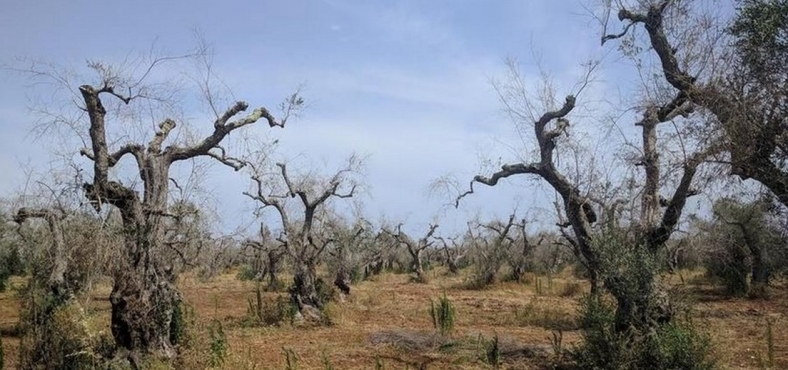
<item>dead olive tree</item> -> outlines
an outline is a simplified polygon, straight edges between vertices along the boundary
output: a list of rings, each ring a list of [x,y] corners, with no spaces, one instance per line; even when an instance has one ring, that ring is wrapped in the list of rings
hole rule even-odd
[[[400,246],[404,246],[411,258],[411,272],[415,274],[414,279],[418,282],[427,282],[427,278],[425,274],[422,257],[422,253],[434,243],[434,240],[430,240],[435,232],[439,225],[433,224],[429,225],[428,230],[423,237],[419,238],[418,241],[414,240],[408,235],[402,231],[403,223],[397,225],[397,234],[387,229],[383,228],[383,232],[393,239],[394,243]]]
[[[329,217],[327,227],[334,240],[331,247],[328,251],[327,262],[330,271],[335,273],[334,285],[347,296],[351,290],[350,284],[363,278],[363,271],[368,255],[372,253],[375,248],[375,235],[372,231],[373,227],[371,223],[360,217],[351,225],[342,222],[338,216]]]
[[[671,315],[669,306],[652,304],[658,294],[653,274],[636,281],[622,275],[620,263],[637,262],[637,258],[624,261],[618,258],[620,254],[606,250],[611,241],[595,224],[598,218],[589,191],[566,175],[556,163],[556,154],[561,138],[569,135],[571,114],[577,105],[575,95],[568,95],[557,109],[549,109],[554,103],[553,96],[541,96],[544,113],[539,114],[534,102],[512,101],[518,99],[529,99],[530,94],[522,91],[527,85],[517,71],[513,71],[510,84],[498,89],[506,108],[516,120],[531,120],[537,152],[536,161],[506,164],[489,176],[476,175],[470,183],[470,189],[459,196],[458,200],[474,192],[474,185],[478,183],[494,187],[502,179],[519,175],[533,175],[543,179],[557,194],[561,202],[561,217],[566,221],[558,223],[560,227],[570,229],[572,233],[564,232],[567,241],[583,260],[589,272],[592,292],[599,293],[602,283],[617,301],[616,331],[627,331],[632,326],[645,333],[655,323],[652,319],[668,320]],[[685,131],[678,131],[684,145],[676,159],[678,163],[670,162],[670,174],[660,172],[661,156],[667,149],[658,145],[657,126],[663,123],[670,123],[676,127],[690,127],[694,122],[686,118],[694,112],[694,105],[679,93],[671,98],[650,100],[643,104],[642,118],[634,123],[641,129],[641,159],[635,162],[645,168],[645,179],[638,185],[642,190],[642,214],[640,222],[634,223],[632,232],[614,244],[628,244],[630,249],[653,256],[663,247],[677,226],[688,197],[698,193],[691,186],[699,166],[718,149],[711,141],[713,137],[691,139]],[[580,90],[585,87],[593,70],[592,63]],[[644,295],[632,294],[636,289],[631,284],[638,284]],[[660,196],[660,191],[673,191],[669,198]],[[508,89],[516,89],[516,93],[509,93]]]
[[[440,241],[443,246],[439,249],[444,252],[444,261],[451,274],[459,274],[459,269],[460,261],[465,257],[466,249],[462,241],[458,242],[458,237],[452,237],[448,238],[451,242],[451,248],[446,241],[447,238],[441,237],[436,237],[435,239]]]
[[[291,298],[301,313],[310,320],[321,321],[325,318],[320,310],[325,304],[326,299],[318,289],[326,286],[318,277],[316,268],[322,254],[334,240],[331,235],[326,235],[322,229],[322,221],[319,214],[332,198],[351,198],[359,185],[353,176],[357,174],[362,163],[361,159],[355,156],[351,156],[346,166],[327,179],[323,180],[316,176],[304,176],[293,181],[285,163],[276,163],[279,173],[278,183],[283,181],[283,193],[274,179],[267,178],[261,166],[254,164],[248,165],[252,172],[251,177],[254,183],[254,193],[246,192],[244,194],[262,205],[260,209],[273,208],[278,214],[282,229],[278,240],[284,247],[293,264],[294,270],[293,284],[290,289]],[[292,209],[288,210],[288,199],[296,199],[301,212],[300,217],[295,217]]]
[[[754,179],[770,189],[784,205],[788,205],[788,172],[784,166],[788,156],[785,117],[788,94],[785,85],[786,42],[784,37],[788,22],[788,7],[784,2],[756,1],[743,2],[732,19],[713,18],[701,13],[702,7],[676,0],[657,0],[645,2],[617,2],[617,9],[608,8],[607,15],[616,10],[623,29],[619,34],[605,34],[602,39],[603,44],[609,40],[623,39],[636,47],[646,46],[645,50],[656,55],[660,69],[660,77],[673,89],[675,96],[673,106],[692,104],[709,112],[713,117],[709,122],[720,128],[723,134],[720,143],[729,157],[722,161],[730,165],[730,173],[742,179]],[[688,30],[699,34],[697,39],[703,38],[716,41],[702,50],[692,46],[700,44],[687,39]],[[686,55],[692,53],[704,53],[705,63],[685,63]],[[638,25],[646,31],[645,38],[637,35]]]
[[[267,289],[270,291],[277,291],[283,286],[278,276],[283,260],[287,253],[286,245],[277,240],[273,240],[271,231],[262,222],[259,233],[259,240],[246,239],[243,243],[244,247],[248,247],[252,248],[254,252],[253,261],[251,267],[254,274],[254,279],[260,281],[267,278],[268,282]]]
[[[66,272],[68,268],[68,257],[62,224],[67,215],[63,211],[58,209],[40,208],[35,209],[25,208],[20,208],[13,217],[14,222],[21,224],[30,219],[42,219],[46,221],[52,240],[49,250],[49,254],[52,262],[51,266],[51,270],[47,279],[47,288],[53,299],[57,302],[62,302],[72,298],[74,293],[68,286],[66,282]]]
[[[116,67],[94,62],[88,64],[99,76],[95,84],[83,84],[73,91],[70,80],[55,72],[25,71],[38,76],[50,77],[79,98],[79,107],[88,121],[86,129],[88,147],[81,150],[80,154],[92,162],[91,179],[82,184],[83,193],[98,213],[107,205],[118,209],[122,221],[123,251],[112,271],[113,287],[110,295],[111,313],[111,331],[117,345],[128,350],[133,363],[139,354],[149,353],[159,357],[174,358],[173,315],[181,299],[174,284],[173,262],[165,259],[167,225],[165,221],[172,216],[169,210],[170,169],[174,164],[201,158],[210,158],[238,170],[243,164],[229,156],[221,144],[231,132],[263,120],[271,127],[284,127],[287,116],[278,121],[265,107],[256,108],[250,113],[242,115],[250,107],[246,102],[238,101],[222,112],[215,110],[215,100],[208,99],[215,113],[210,133],[193,143],[182,142],[166,144],[177,125],[176,120],[167,117],[159,121],[157,130],[151,133],[147,142],[129,142],[129,136],[119,134],[116,138],[112,134],[122,130],[119,125],[113,129],[110,125],[124,120],[136,122],[139,128],[145,127],[138,114],[119,115],[127,108],[136,105],[156,116],[163,112],[154,112],[157,107],[174,107],[169,96],[157,96],[156,84],[145,85],[163,63],[183,57],[154,58],[149,64]],[[124,183],[117,179],[114,169],[127,158],[132,158],[139,182]],[[283,105],[287,113],[299,107],[303,100],[294,94]],[[67,123],[78,132],[83,126],[77,121]]]
[[[511,279],[518,282],[523,282],[525,272],[533,268],[534,251],[545,241],[545,234],[541,235],[534,244],[528,236],[526,228],[527,224],[525,218],[516,224],[517,230],[516,234],[512,237],[512,241],[507,254],[507,262],[511,269]],[[556,271],[549,270],[550,275]],[[557,265],[557,262],[551,265]]]
[[[475,241],[475,270],[472,285],[475,288],[483,288],[492,284],[498,281],[500,271],[506,262],[508,256],[508,252],[514,242],[513,236],[513,230],[516,224],[514,213],[505,222],[499,219],[494,220],[484,223],[478,221],[474,227],[478,230],[474,236],[473,226],[469,223],[468,228],[468,235],[470,239]]]

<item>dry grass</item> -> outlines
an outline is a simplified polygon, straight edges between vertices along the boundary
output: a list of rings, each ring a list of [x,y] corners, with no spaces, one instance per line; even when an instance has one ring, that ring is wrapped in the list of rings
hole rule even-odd
[[[245,327],[240,324],[247,313],[247,299],[254,296],[255,283],[238,281],[233,271],[205,283],[192,276],[184,276],[179,283],[186,300],[194,307],[198,322],[204,324],[215,318],[223,323],[229,346],[229,354],[223,369],[284,369],[283,348],[288,348],[298,355],[299,369],[322,369],[326,358],[335,369],[375,369],[376,357],[388,370],[426,365],[431,369],[465,369],[490,368],[483,361],[484,341],[497,335],[501,338],[504,368],[525,369],[535,368],[550,352],[551,329],[568,329],[576,308],[576,298],[588,289],[587,285],[564,273],[552,277],[548,288],[547,277],[532,277],[530,285],[513,282],[500,283],[481,291],[458,289],[466,279],[463,275],[450,276],[438,269],[429,272],[429,284],[410,284],[408,275],[383,274],[372,281],[358,283],[344,302],[332,303],[330,309],[334,324],[330,327]],[[708,285],[687,285],[685,289],[697,298],[694,321],[711,334],[720,361],[727,369],[760,369],[767,357],[766,322],[771,320],[775,347],[775,369],[788,367],[788,291],[784,288],[776,289],[770,301],[722,298]],[[0,321],[6,353],[6,367],[14,368],[18,340],[11,331],[18,319],[18,304],[13,289],[0,294]],[[457,310],[455,330],[450,338],[436,336],[428,311],[430,298],[441,295],[445,291]],[[107,300],[108,286],[104,283],[92,295],[90,306],[96,322],[108,326],[109,308]],[[569,346],[578,340],[578,331],[564,331],[563,344]],[[683,271],[684,282],[700,273]],[[682,285],[680,277],[671,276],[670,284]],[[537,278],[543,279],[539,294],[534,286]],[[278,293],[264,292],[266,299],[274,299]],[[15,280],[11,284],[18,286],[23,283]]]

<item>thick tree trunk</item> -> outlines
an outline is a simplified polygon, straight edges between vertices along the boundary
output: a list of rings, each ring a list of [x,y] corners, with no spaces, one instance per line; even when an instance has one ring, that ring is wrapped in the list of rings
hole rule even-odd
[[[142,166],[142,177],[145,181],[145,199],[142,213],[130,215],[122,209],[124,222],[125,253],[115,273],[113,288],[110,298],[112,309],[111,329],[117,344],[133,352],[150,353],[167,358],[175,357],[173,338],[171,334],[173,315],[176,305],[180,304],[180,296],[174,284],[174,274],[171,268],[162,261],[159,254],[163,246],[164,235],[163,220],[167,207],[169,159],[151,155]],[[135,197],[127,201],[139,200]]]
[[[447,262],[448,268],[450,273],[454,274],[458,274],[459,270],[457,261],[453,258],[447,256]]]
[[[426,275],[425,275],[422,261],[421,257],[422,249],[413,249],[409,251],[412,258],[412,271],[415,275],[416,281],[422,282],[426,282]]]
[[[175,354],[172,334],[173,316],[176,307],[180,302],[179,295],[169,276],[158,268],[152,268],[146,271],[142,269],[118,269],[110,298],[112,308],[111,319],[111,328],[116,344],[133,352],[152,353],[171,359]]]
[[[317,291],[318,283],[318,279],[314,263],[298,263],[295,267],[293,285],[290,290],[291,298],[298,308],[303,313],[304,306],[309,306],[318,309],[323,307],[324,303],[320,298]]]
[[[267,289],[270,291],[277,291],[281,288],[282,284],[277,275],[279,272],[279,265],[282,258],[282,253],[278,251],[274,250],[268,252],[267,255],[266,267],[263,273],[263,279],[267,276],[268,280],[268,284]]]
[[[750,290],[750,295],[753,297],[768,297],[769,272],[768,269],[765,265],[763,253],[760,247],[751,247],[750,248],[752,255],[752,267],[751,272],[752,274]]]

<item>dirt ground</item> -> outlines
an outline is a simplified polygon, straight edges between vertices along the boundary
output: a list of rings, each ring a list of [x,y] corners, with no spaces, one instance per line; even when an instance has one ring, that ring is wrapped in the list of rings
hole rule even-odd
[[[328,307],[334,325],[326,327],[310,327],[286,324],[280,326],[256,327],[244,324],[251,298],[255,297],[255,283],[236,280],[236,272],[229,272],[206,282],[188,275],[181,278],[179,284],[184,296],[195,311],[197,327],[204,329],[214,320],[220,321],[228,343],[227,357],[220,369],[286,369],[286,351],[297,369],[420,369],[466,369],[491,368],[484,359],[487,347],[494,336],[498,337],[505,369],[532,369],[554,354],[553,348],[558,342],[567,349],[580,338],[573,322],[577,299],[589,287],[566,272],[553,278],[530,276],[526,284],[510,282],[497,284],[485,290],[463,290],[464,276],[448,276],[441,268],[429,271],[430,281],[426,284],[411,283],[407,275],[385,274],[354,286],[350,296]],[[775,289],[770,300],[730,299],[718,294],[715,287],[703,284],[698,272],[685,272],[667,277],[671,284],[681,287],[696,304],[692,317],[695,323],[712,337],[715,355],[724,369],[767,369],[767,323],[771,322],[774,360],[773,369],[788,369],[788,289]],[[0,294],[0,329],[5,350],[6,368],[15,369],[19,342],[15,329],[19,316],[19,301],[14,290],[24,283],[21,279],[14,279],[9,290]],[[445,293],[456,307],[456,328],[447,339],[436,334],[428,311],[431,299],[435,300]],[[94,320],[109,329],[108,285],[102,284],[85,301]],[[264,299],[273,300],[279,293],[264,293]],[[201,337],[208,337],[204,330],[198,330]]]

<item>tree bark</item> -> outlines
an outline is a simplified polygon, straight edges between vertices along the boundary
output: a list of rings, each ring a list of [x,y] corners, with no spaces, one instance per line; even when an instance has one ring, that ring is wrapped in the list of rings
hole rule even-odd
[[[120,209],[123,226],[124,250],[113,274],[114,281],[110,301],[112,307],[111,328],[116,344],[130,351],[130,359],[137,358],[139,353],[151,353],[155,356],[170,358],[175,356],[175,338],[172,334],[173,314],[181,298],[174,284],[175,276],[170,261],[162,261],[161,254],[165,233],[163,219],[167,217],[169,174],[170,167],[174,162],[202,156],[210,157],[238,170],[243,165],[228,157],[218,145],[232,131],[265,118],[271,126],[284,126],[275,121],[265,108],[258,108],[248,116],[232,122],[228,121],[249,107],[245,102],[237,102],[214,122],[214,131],[197,144],[189,147],[169,146],[162,150],[162,144],[176,125],[171,119],[164,120],[146,148],[139,144],[127,144],[110,154],[106,134],[106,112],[101,99],[101,94],[110,94],[128,104],[134,98],[125,98],[116,93],[108,80],[100,87],[84,85],[79,88],[90,120],[89,130],[91,149],[82,149],[81,154],[93,161],[93,182],[83,184],[86,196],[98,212],[105,203]],[[109,170],[129,153],[136,161],[143,186],[142,200],[136,190],[109,179]],[[210,151],[219,148],[221,155]]]

